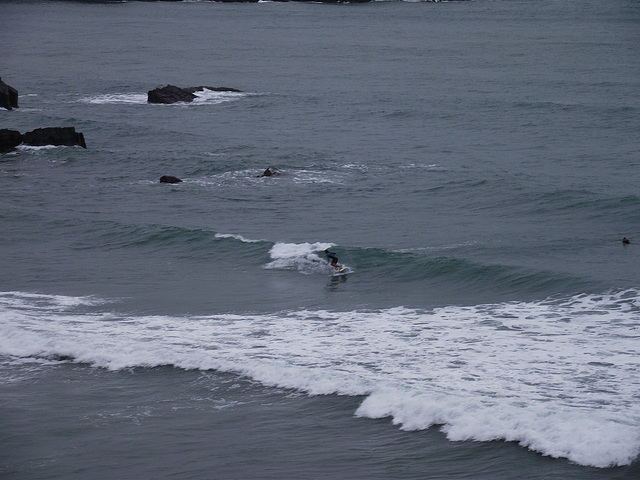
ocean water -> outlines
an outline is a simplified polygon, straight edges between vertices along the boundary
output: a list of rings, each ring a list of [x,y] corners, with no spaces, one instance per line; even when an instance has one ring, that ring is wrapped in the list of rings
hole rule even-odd
[[[0,112],[0,127],[26,131],[45,126],[75,126],[89,147],[23,147],[0,158],[0,477],[8,479],[229,478],[640,479],[640,4],[630,0],[478,0],[465,2],[374,2],[366,4],[163,2],[0,2],[0,77],[19,91],[19,109]],[[146,91],[166,85],[235,87],[240,93],[205,91],[192,104],[150,105]],[[328,247],[351,272],[336,278],[324,257]],[[159,184],[161,175],[179,176],[181,184]],[[259,177],[269,165],[282,170],[281,176]]]

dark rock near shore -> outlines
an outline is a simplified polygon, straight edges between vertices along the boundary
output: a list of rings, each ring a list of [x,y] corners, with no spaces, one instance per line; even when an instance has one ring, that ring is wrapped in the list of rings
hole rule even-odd
[[[220,87],[202,86],[183,88],[172,85],[168,85],[161,88],[157,88],[148,92],[148,103],[169,104],[180,102],[190,102],[199,97],[194,93],[204,91],[205,89],[217,92],[232,92],[239,93],[241,90],[229,87]]]
[[[14,88],[8,85],[0,79],[0,107],[3,107],[8,110],[12,110],[14,108],[18,108],[18,91]]]
[[[160,183],[168,183],[173,184],[182,182],[182,180],[176,177],[164,175],[160,177]]]
[[[22,134],[18,131],[6,129],[0,129],[0,153],[4,153],[12,150],[19,145],[22,141]]]
[[[75,127],[50,127],[46,128],[40,128],[24,134],[14,130],[4,129],[0,129],[0,152],[4,153],[12,150],[19,145],[22,144],[33,146],[43,146],[47,145],[64,146],[80,146],[87,149],[83,134],[75,131]]]
[[[148,92],[148,103],[166,104],[170,104],[178,102],[192,102],[197,96],[185,89],[172,85],[168,85],[161,88],[157,88]]]
[[[76,131],[74,127],[48,127],[46,128],[39,128],[22,135],[22,140],[24,144],[34,146],[56,145],[57,146],[73,146],[77,145],[87,149],[83,134]]]

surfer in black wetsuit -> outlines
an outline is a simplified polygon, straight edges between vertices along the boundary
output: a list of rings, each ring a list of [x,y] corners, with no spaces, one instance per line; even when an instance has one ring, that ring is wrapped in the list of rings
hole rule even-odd
[[[335,253],[331,252],[327,249],[324,251],[326,255],[327,261],[329,261],[333,267],[337,269],[341,269],[342,267],[343,266],[338,264],[338,258]]]

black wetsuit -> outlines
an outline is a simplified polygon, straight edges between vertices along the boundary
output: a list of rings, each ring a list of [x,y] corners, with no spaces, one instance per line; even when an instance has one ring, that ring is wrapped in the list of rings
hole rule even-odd
[[[338,258],[335,254],[335,253],[327,251],[326,254],[327,259],[332,265],[338,263]]]

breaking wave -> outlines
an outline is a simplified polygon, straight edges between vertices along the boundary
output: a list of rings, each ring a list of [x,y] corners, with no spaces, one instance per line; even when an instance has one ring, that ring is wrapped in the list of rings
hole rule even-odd
[[[595,295],[583,295],[534,301],[416,310],[401,307],[370,311],[299,310],[261,314],[228,314],[197,316],[143,316],[104,311],[105,303],[91,297],[71,297],[12,292],[0,293],[0,355],[24,358],[63,359],[115,370],[132,367],[171,366],[184,369],[210,369],[243,375],[265,384],[297,389],[312,395],[331,394],[365,396],[355,415],[371,418],[389,417],[403,430],[423,430],[438,425],[450,440],[511,441],[548,456],[566,458],[579,464],[600,467],[631,464],[640,452],[640,332],[640,294],[636,289]]]

